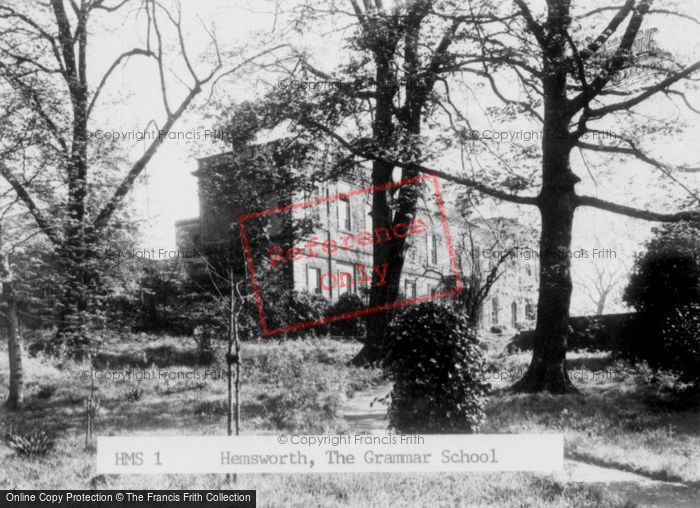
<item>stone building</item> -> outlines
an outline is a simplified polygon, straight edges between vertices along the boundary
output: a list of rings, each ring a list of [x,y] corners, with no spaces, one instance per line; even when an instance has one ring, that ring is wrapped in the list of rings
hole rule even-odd
[[[355,293],[366,301],[371,277],[373,242],[384,233],[373,230],[370,212],[371,193],[362,191],[369,188],[367,168],[358,167],[333,181],[315,185],[313,190],[291,196],[281,195],[270,201],[269,207],[274,208],[291,203],[313,203],[290,211],[295,220],[306,219],[314,225],[300,238],[283,238],[283,220],[273,221],[272,244],[266,247],[271,264],[284,270],[286,274],[279,282],[296,291],[314,293],[336,302],[343,293]],[[413,222],[399,232],[407,234],[407,247],[400,285],[401,299],[408,299],[436,293],[454,283],[454,272],[444,225],[435,200],[423,198]],[[481,327],[499,326],[520,327],[534,319],[533,290],[537,275],[536,260],[515,259],[503,265],[503,274],[493,287],[482,312]],[[204,191],[213,169],[245,159],[246,155],[226,153],[199,159],[197,172],[200,202],[200,214],[198,218],[176,222],[176,237],[179,251],[202,252],[219,241],[238,215],[258,210],[233,210],[223,215],[212,202],[216,196]],[[506,233],[506,229],[517,227],[514,221],[485,220],[469,223],[448,211],[449,228],[453,242],[454,261],[466,284],[472,273],[487,273],[496,261],[499,241]],[[204,269],[203,260],[195,255],[189,261],[193,271]],[[290,247],[294,245],[293,260],[288,256]],[[468,227],[471,235],[462,234]]]

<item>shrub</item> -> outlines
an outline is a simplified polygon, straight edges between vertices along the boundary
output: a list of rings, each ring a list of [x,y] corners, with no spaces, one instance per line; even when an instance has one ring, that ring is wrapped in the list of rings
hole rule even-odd
[[[203,364],[208,364],[212,363],[215,357],[212,341],[212,329],[207,326],[198,326],[193,330],[193,335],[197,348],[199,361]]]
[[[469,433],[477,431],[483,419],[488,385],[480,379],[479,374],[484,369],[483,348],[464,316],[449,308],[426,302],[408,309],[390,323],[384,350],[384,365],[394,381],[389,410],[390,426],[401,432],[430,433]]]
[[[698,361],[693,359],[692,349],[687,351],[685,355],[678,355],[676,344],[694,341],[692,311],[700,302],[700,229],[689,224],[681,223],[663,226],[654,230],[655,235],[647,244],[646,252],[637,258],[624,297],[625,301],[637,311],[636,316],[631,320],[616,347],[622,356],[634,361],[647,361],[654,369],[664,369],[685,373],[687,361]]]
[[[680,381],[691,384],[700,385],[700,304],[692,304],[678,308],[668,314],[661,328],[662,355],[656,363],[667,367],[678,374]]]
[[[262,299],[267,302],[274,302],[275,306],[270,306],[266,311],[266,316],[270,329],[310,321],[320,320],[326,313],[328,302],[323,296],[305,292],[288,291],[284,290],[281,294],[273,292]],[[311,334],[323,334],[327,331],[325,326],[318,326],[310,329],[302,329],[297,331],[287,332],[287,336],[294,337],[307,336]]]
[[[343,319],[330,323],[329,328],[331,335],[346,337],[357,337],[363,335],[364,331],[364,320],[360,317]],[[340,314],[362,310],[365,306],[362,300],[358,295],[349,293],[342,294],[338,301],[328,307],[326,312],[326,316],[332,316]]]
[[[57,387],[56,385],[48,385],[44,384],[39,386],[39,388],[36,394],[37,398],[47,400],[45,399],[49,399],[56,393]]]
[[[5,441],[8,447],[14,451],[18,456],[27,457],[35,457],[47,455],[54,447],[55,441],[55,437],[54,433],[46,429],[34,429],[27,431],[21,431],[14,429],[10,429],[5,434]]]
[[[144,392],[143,388],[137,385],[133,386],[126,390],[125,395],[126,400],[130,402],[136,402],[142,399]]]
[[[201,417],[228,415],[228,402],[225,400],[205,400],[196,404],[193,410],[195,414]]]
[[[641,313],[656,313],[662,316],[672,309],[688,303],[700,303],[700,259],[697,254],[700,250],[700,230],[687,224],[672,224],[654,230],[655,236],[646,244],[646,252],[635,260],[629,284],[624,293],[624,301]]]

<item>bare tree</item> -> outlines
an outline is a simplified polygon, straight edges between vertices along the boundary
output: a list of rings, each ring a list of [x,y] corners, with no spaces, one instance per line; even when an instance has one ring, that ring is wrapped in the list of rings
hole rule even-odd
[[[477,328],[483,314],[483,307],[494,287],[505,274],[508,267],[508,263],[514,260],[520,246],[513,238],[507,238],[507,234],[504,229],[485,221],[481,228],[475,227],[470,220],[466,220],[465,227],[460,228],[459,238],[456,244],[456,255],[461,276],[465,287],[455,298],[459,306],[468,318],[471,325]],[[486,258],[490,260],[487,264],[483,263]]]
[[[586,273],[578,283],[581,290],[588,300],[593,306],[596,315],[602,315],[610,304],[617,303],[612,301],[614,293],[628,277],[629,271],[622,262],[612,266],[606,263],[595,263],[593,267],[592,272]]]

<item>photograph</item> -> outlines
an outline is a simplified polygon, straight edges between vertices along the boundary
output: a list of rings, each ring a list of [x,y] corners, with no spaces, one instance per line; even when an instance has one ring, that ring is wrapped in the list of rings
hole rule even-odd
[[[10,508],[291,507],[700,508],[700,2],[671,0],[28,0],[0,0],[0,506]]]

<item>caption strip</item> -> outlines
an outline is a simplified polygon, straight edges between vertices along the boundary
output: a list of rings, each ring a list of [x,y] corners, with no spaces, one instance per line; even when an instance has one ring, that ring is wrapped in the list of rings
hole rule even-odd
[[[242,473],[328,473],[351,472],[456,472],[481,471],[563,471],[563,434],[444,435],[281,435],[228,437],[224,436],[159,436],[99,437],[97,451],[97,472],[101,474]]]

